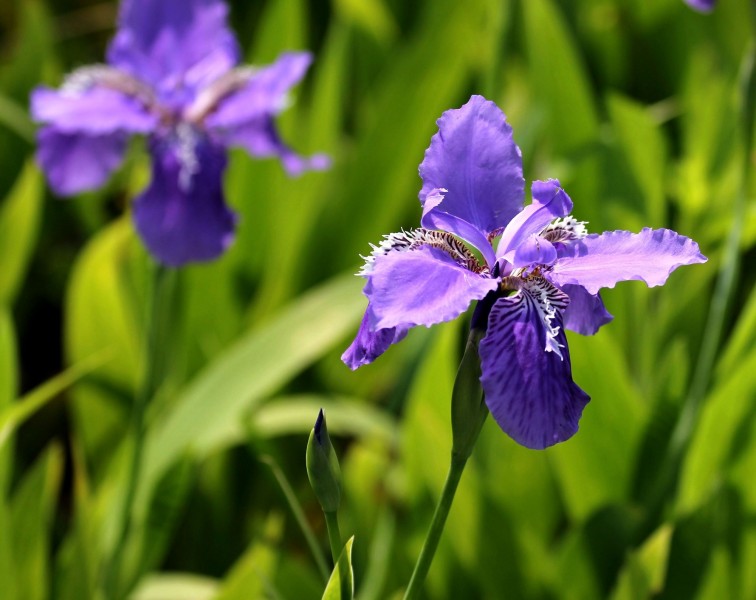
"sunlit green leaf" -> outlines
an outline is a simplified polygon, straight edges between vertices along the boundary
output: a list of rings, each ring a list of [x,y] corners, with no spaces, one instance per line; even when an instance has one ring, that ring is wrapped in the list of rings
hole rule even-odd
[[[353,536],[346,543],[339,558],[338,563],[335,567],[324,592],[322,600],[351,600],[354,596],[354,577],[352,565],[352,549],[354,538]]]

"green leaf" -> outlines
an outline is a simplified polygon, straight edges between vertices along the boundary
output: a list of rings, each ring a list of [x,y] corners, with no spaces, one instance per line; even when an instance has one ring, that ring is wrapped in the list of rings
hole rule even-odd
[[[52,378],[0,412],[0,450],[5,446],[15,430],[37,411],[83,377],[106,363],[110,358],[107,354],[101,353],[77,364],[60,374]]]
[[[651,598],[658,594],[663,588],[671,540],[673,529],[671,525],[663,525],[650,536],[639,549],[631,553],[618,577],[617,585],[611,597],[612,600],[635,600],[641,598]]]
[[[354,536],[347,541],[336,565],[332,573],[321,600],[351,600],[354,596],[354,578],[351,559]]]
[[[246,334],[198,374],[177,399],[171,412],[165,420],[155,425],[149,434],[142,473],[141,495],[149,492],[161,473],[188,450],[198,459],[244,437],[242,418],[265,398],[330,349],[350,332],[355,330],[364,309],[364,299],[358,291],[360,280],[350,275],[338,277],[301,297],[271,322]]]
[[[4,126],[15,133],[26,142],[33,143],[35,138],[35,128],[28,114],[24,108],[13,100],[3,94],[0,94],[0,126]]]
[[[253,411],[250,421],[251,432],[258,438],[270,438],[294,434],[307,434],[312,428],[314,416],[321,407],[328,416],[328,428],[330,433],[344,436],[363,437],[376,437],[391,445],[396,446],[398,439],[396,422],[385,411],[373,406],[358,398],[341,398],[323,395],[278,396]]]
[[[589,79],[576,42],[571,35],[564,18],[552,0],[529,0],[522,3],[528,56],[535,97],[546,106],[549,115],[548,136],[556,149],[563,151],[573,151],[596,139],[599,122]]]
[[[387,8],[383,0],[334,0],[335,8],[337,12],[345,21],[353,23],[368,33],[375,39],[383,44],[388,44],[395,38],[398,31],[397,25],[391,13]]]
[[[660,227],[666,225],[665,176],[667,168],[667,150],[666,141],[659,126],[655,123],[647,108],[619,94],[610,94],[608,98],[609,113],[622,150],[642,195],[638,204],[645,207],[645,226]]]
[[[218,582],[213,578],[187,573],[158,573],[147,576],[132,594],[129,600],[211,600],[217,592]]]
[[[756,379],[752,375],[756,370],[756,351],[752,351],[749,355],[743,358],[737,369],[719,380],[706,401],[683,464],[676,506],[678,511],[684,514],[693,510],[702,504],[718,486],[732,457],[732,452],[739,440],[739,432],[741,428],[753,414],[753,399],[756,394]]]
[[[74,390],[72,407],[75,429],[79,435],[87,456],[94,463],[95,471],[103,467],[123,429],[126,409],[141,373],[139,322],[133,287],[129,272],[135,247],[132,228],[128,218],[122,218],[100,231],[83,250],[74,266],[69,282],[65,302],[65,335],[67,362],[74,364],[87,357],[106,351],[113,358],[95,378],[85,381]]]
[[[16,573],[17,588],[23,591],[22,597],[26,600],[44,600],[49,597],[50,591],[49,557],[51,549],[53,516],[63,467],[63,454],[60,446],[54,445],[49,447],[24,478],[12,499],[10,506],[10,515],[13,526],[12,535]]]
[[[10,193],[4,201],[0,210],[0,303],[10,305],[16,297],[36,242],[42,211],[42,205],[44,189],[40,172],[30,158],[27,162]]]
[[[16,397],[18,382],[18,365],[15,330],[11,316],[7,309],[0,307],[0,415],[9,410]],[[0,442],[0,498],[3,498],[9,481],[13,453],[11,447],[4,447]]]
[[[273,513],[269,516],[265,524],[265,530],[258,540],[252,543],[245,553],[234,565],[222,583],[218,592],[213,598],[217,600],[248,600],[252,598],[279,597],[273,585],[280,541],[283,529],[283,520],[281,515]]]

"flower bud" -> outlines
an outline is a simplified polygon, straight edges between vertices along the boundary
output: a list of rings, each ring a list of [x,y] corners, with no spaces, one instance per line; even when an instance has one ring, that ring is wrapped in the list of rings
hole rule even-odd
[[[306,464],[309,481],[324,512],[336,512],[340,502],[340,470],[337,458],[329,437],[324,413],[321,408],[314,427],[309,436],[306,454]]]

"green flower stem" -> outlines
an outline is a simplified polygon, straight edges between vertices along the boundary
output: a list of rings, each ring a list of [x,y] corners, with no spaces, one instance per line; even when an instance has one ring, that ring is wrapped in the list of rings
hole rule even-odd
[[[328,533],[330,547],[334,565],[337,565],[343,546],[337,518],[337,513],[334,511],[324,511]]]
[[[134,444],[128,469],[128,474],[117,534],[111,558],[106,569],[105,586],[107,598],[116,599],[121,597],[120,583],[123,558],[132,521],[132,511],[141,469],[145,434],[145,417],[148,406],[159,385],[161,360],[159,343],[163,312],[164,308],[167,304],[168,272],[164,267],[156,265],[149,280],[146,303],[146,317],[144,330],[143,355],[145,361],[143,379],[135,398],[131,413],[130,432]]]
[[[404,597],[405,600],[411,600],[419,597],[439,542],[459,483],[468,458],[453,454],[450,466],[441,496],[435,510],[430,527]]]

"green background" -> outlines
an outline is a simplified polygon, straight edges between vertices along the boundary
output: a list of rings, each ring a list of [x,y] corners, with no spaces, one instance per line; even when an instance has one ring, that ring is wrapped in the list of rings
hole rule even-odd
[[[464,321],[415,331],[373,364],[352,374],[338,359],[357,329],[365,304],[356,270],[371,241],[419,222],[417,169],[441,113],[480,92],[504,109],[522,151],[527,181],[557,176],[575,203],[574,215],[595,231],[667,226],[697,240],[710,262],[676,271],[662,289],[631,281],[602,295],[615,320],[593,337],[569,336],[575,379],[592,397],[575,438],[545,452],[519,448],[489,419],[463,479],[427,583],[427,598],[711,599],[756,597],[756,211],[752,146],[754,98],[738,84],[754,34],[750,0],[723,0],[709,17],[695,13],[680,0],[268,0],[231,2],[231,23],[250,63],[265,64],[287,49],[313,50],[316,62],[279,121],[285,139],[300,152],[326,151],[335,160],[331,171],[289,180],[276,160],[256,161],[234,150],[224,184],[229,202],[241,216],[236,244],[221,260],[172,273],[167,283],[173,300],[160,331],[162,386],[150,406],[146,451],[122,588],[136,599],[320,598],[325,586],[274,471],[287,480],[324,549],[328,548],[323,519],[304,472],[304,449],[319,407],[324,407],[343,473],[341,532],[351,537],[358,599],[399,598],[419,550],[446,472],[450,447],[449,397],[464,341]],[[124,166],[104,189],[70,200],[54,199],[34,161],[34,126],[28,117],[28,94],[40,81],[56,87],[72,68],[101,61],[117,15],[116,2],[17,0],[0,5],[0,310],[0,597],[7,600],[97,597],[99,574],[113,544],[130,448],[129,409],[144,366],[141,354],[149,260],[132,230],[127,207],[150,176],[143,140],[135,140]]]

